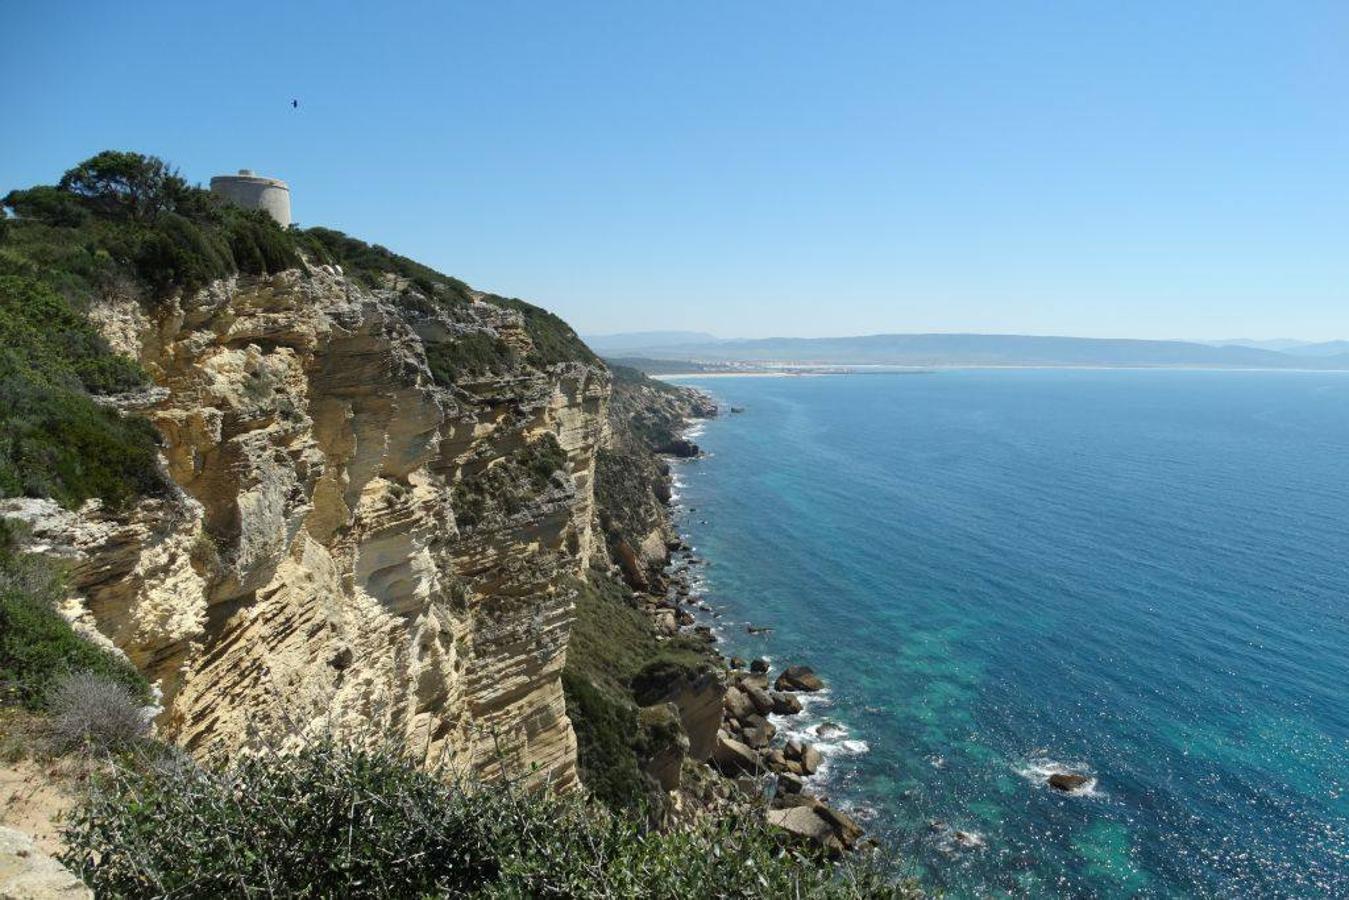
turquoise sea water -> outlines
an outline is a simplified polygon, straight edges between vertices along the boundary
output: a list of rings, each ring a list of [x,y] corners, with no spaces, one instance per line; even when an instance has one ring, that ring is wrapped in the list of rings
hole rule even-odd
[[[856,811],[932,884],[955,895],[1349,897],[1349,374],[1010,370],[783,378],[683,379],[746,411],[700,425],[697,440],[709,456],[677,466],[682,529],[708,563],[700,576],[728,652],[812,664],[831,689],[788,728],[810,730],[829,720],[847,730],[822,741],[832,754],[816,789]],[[1042,782],[1055,767],[1092,775],[1096,785],[1083,795],[1063,796]],[[955,829],[979,836],[983,847],[961,847]],[[749,637],[745,623],[774,626],[772,635]]]

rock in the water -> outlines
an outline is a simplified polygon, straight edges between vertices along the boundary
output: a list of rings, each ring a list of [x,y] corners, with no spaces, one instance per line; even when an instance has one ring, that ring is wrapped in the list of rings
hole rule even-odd
[[[758,754],[745,744],[724,735],[720,735],[712,757],[712,764],[725,775],[755,774],[761,769]]]
[[[753,660],[750,665],[750,671],[753,673],[767,673],[769,670],[769,663],[767,659],[762,657],[760,657]]]
[[[809,666],[795,665],[789,667],[780,674],[775,683],[775,689],[779,691],[797,691],[812,692],[821,690],[824,686],[822,681]]]
[[[964,849],[975,849],[985,846],[985,841],[983,837],[977,833],[958,830],[952,833],[951,839],[953,844],[958,847]]]
[[[1074,773],[1056,772],[1049,776],[1048,783],[1051,787],[1064,792],[1073,792],[1087,785],[1091,779],[1089,777]]]
[[[94,894],[82,881],[58,862],[39,851],[26,833],[0,826],[0,898],[6,900],[92,900]]]
[[[790,693],[776,692],[770,694],[773,707],[772,712],[779,715],[794,715],[800,713],[802,709],[801,701]]]
[[[778,774],[777,787],[779,792],[790,794],[800,794],[805,784],[800,776],[789,772],[782,772]]]
[[[781,749],[774,748],[765,752],[763,756],[764,764],[774,772],[798,775],[803,774],[799,761],[787,759]]]
[[[861,837],[864,831],[851,817],[822,803],[816,807],[816,814],[830,824],[836,834],[845,846],[851,846]]]
[[[746,664],[745,660],[743,658],[732,656],[728,663],[729,668],[733,670],[741,670],[745,668]]]
[[[768,679],[766,674],[760,673],[753,673],[749,674],[741,673],[736,676],[736,684],[743,688],[751,686],[766,690],[768,687]]]

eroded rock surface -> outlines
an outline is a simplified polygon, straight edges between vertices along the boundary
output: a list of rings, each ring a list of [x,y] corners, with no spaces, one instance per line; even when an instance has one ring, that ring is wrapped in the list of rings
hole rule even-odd
[[[163,692],[160,733],[198,753],[237,749],[259,739],[300,741],[328,729],[397,736],[428,764],[491,776],[504,767],[564,789],[576,782],[575,741],[559,684],[573,605],[563,576],[583,574],[597,542],[592,536],[596,456],[605,439],[610,375],[595,362],[541,360],[519,312],[484,302],[439,305],[407,291],[365,289],[333,267],[261,278],[231,279],[149,314],[133,304],[105,310],[100,320],[116,346],[137,356],[158,385],[146,414],[162,435],[164,460],[179,493],[115,515],[92,504],[74,514],[38,501],[6,501],[2,513],[29,521],[36,544],[72,558],[70,616],[124,652]],[[465,348],[485,343],[501,351],[492,369],[475,372]],[[467,360],[451,379],[434,373],[428,357],[443,369]]]

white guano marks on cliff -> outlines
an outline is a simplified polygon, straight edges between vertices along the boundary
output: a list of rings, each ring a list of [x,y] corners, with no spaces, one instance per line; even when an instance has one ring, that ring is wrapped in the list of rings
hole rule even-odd
[[[164,691],[160,731],[196,752],[235,751],[257,739],[301,741],[327,729],[399,737],[429,765],[491,776],[502,768],[565,788],[576,783],[575,746],[560,684],[573,601],[560,576],[584,573],[592,544],[594,454],[604,435],[609,376],[597,368],[573,362],[541,370],[527,365],[445,389],[431,379],[422,342],[485,329],[527,352],[530,340],[515,312],[484,304],[442,310],[359,288],[333,268],[220,282],[151,319],[132,304],[111,305],[95,317],[122,349],[133,349],[168,396],[147,412],[164,438],[164,463],[183,495],[114,517],[91,504],[75,515],[33,501],[7,501],[5,512],[33,522],[35,541],[73,557],[71,614],[128,654]],[[461,528],[454,486],[506,461],[551,433],[566,455],[565,469],[498,517]]]

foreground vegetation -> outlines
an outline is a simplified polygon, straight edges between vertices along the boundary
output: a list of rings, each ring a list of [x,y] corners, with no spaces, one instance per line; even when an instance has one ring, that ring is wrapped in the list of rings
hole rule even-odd
[[[0,704],[18,705],[30,711],[49,711],[58,696],[63,677],[85,673],[120,687],[139,703],[149,701],[149,686],[143,677],[124,659],[81,638],[55,608],[63,594],[60,573],[44,558],[16,554],[11,528],[0,519]]]
[[[901,897],[903,891],[858,861],[840,868],[784,847],[777,836],[749,814],[667,833],[648,832],[632,820],[589,807],[581,798],[519,793],[509,785],[455,786],[415,768],[392,750],[361,750],[322,742],[294,754],[247,757],[230,766],[202,767],[172,754],[115,767],[97,782],[67,830],[65,862],[103,896],[205,896],[384,897],[463,896],[512,898],[581,897]]]

